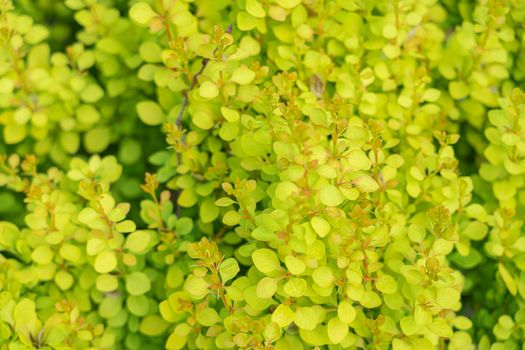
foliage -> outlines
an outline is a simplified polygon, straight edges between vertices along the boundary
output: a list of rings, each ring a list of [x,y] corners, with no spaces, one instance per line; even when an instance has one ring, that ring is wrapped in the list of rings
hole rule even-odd
[[[77,0],[41,2],[0,2],[0,152],[12,155],[0,157],[0,260],[0,349],[311,349],[518,349],[525,340],[525,239],[522,234],[525,205],[525,94],[518,88],[523,84],[525,4],[521,1],[375,0],[195,0],[171,1]],[[63,34],[50,34],[47,21],[55,14]]]

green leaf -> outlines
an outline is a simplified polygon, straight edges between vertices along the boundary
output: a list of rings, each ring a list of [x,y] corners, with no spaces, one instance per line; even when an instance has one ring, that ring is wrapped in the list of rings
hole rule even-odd
[[[3,138],[7,145],[8,144],[16,144],[22,141],[23,141],[26,136],[26,129],[25,125],[11,124],[7,124],[3,129]]]
[[[62,290],[67,290],[73,286],[74,280],[73,276],[67,272],[62,270],[60,270],[55,274],[55,278],[54,280],[58,287]]]
[[[152,63],[157,63],[162,61],[161,57],[162,51],[162,49],[160,45],[153,41],[147,41],[143,43],[142,43],[139,49],[140,56],[147,62]]]
[[[328,221],[318,216],[314,216],[311,220],[310,223],[316,233],[322,238],[327,236],[331,229],[331,227]]]
[[[162,124],[166,119],[165,114],[161,106],[157,103],[153,101],[140,101],[136,106],[137,113],[142,122],[148,125],[154,126]]]
[[[215,205],[216,205],[220,207],[226,207],[232,205],[236,203],[235,201],[228,197],[223,197],[215,201]]]
[[[143,317],[149,314],[150,308],[150,304],[147,296],[143,295],[135,296],[131,295],[127,297],[126,306],[130,313],[136,316]]]
[[[241,215],[236,211],[234,210],[232,210],[225,213],[222,220],[223,223],[230,226],[234,226],[238,224],[241,219]]]
[[[21,125],[26,124],[30,119],[31,121],[32,113],[30,109],[26,107],[22,107],[22,108],[17,109],[15,113],[14,114],[14,119],[16,123]]]
[[[255,0],[247,0],[246,3],[246,11],[251,15],[257,18],[261,18],[265,17],[265,12],[263,7],[259,1]]]
[[[198,299],[202,299],[208,294],[209,290],[208,286],[209,286],[208,282],[205,280],[201,278],[197,278],[190,275],[190,276],[186,281],[184,288],[193,298]]]
[[[111,133],[109,128],[103,127],[95,128],[88,131],[84,136],[84,145],[86,149],[89,153],[99,153],[104,151],[109,145],[111,141]]]
[[[193,189],[184,189],[179,195],[177,202],[181,207],[187,208],[192,207],[198,201],[198,197],[194,191]]]
[[[219,131],[219,136],[225,141],[231,141],[235,139],[239,132],[239,128],[238,123],[223,123]]]
[[[100,100],[104,95],[104,90],[98,85],[93,83],[88,85],[87,86],[82,93],[80,97],[84,102],[93,103],[94,103]]]
[[[264,338],[268,341],[270,341],[278,339],[281,335],[281,330],[277,324],[273,322],[269,322],[266,326],[264,332]]]
[[[455,310],[460,306],[460,292],[453,288],[448,287],[444,288],[440,288],[436,290],[436,303],[446,309],[450,309]]]
[[[456,316],[453,323],[454,323],[454,327],[458,328],[456,329],[467,330],[471,328],[472,328],[472,321],[468,318],[465,316]]]
[[[469,94],[469,89],[467,85],[464,82],[460,81],[454,81],[449,83],[449,90],[450,94],[454,99],[459,100],[464,98],[468,96]]]
[[[387,275],[384,274],[377,277],[375,281],[375,285],[377,289],[381,292],[385,294],[394,294],[397,290],[397,283],[395,279],[391,276]]]
[[[54,253],[53,252],[48,245],[41,245],[36,248],[31,254],[32,260],[38,264],[40,264],[44,265],[48,264],[52,261],[54,257]]]
[[[153,11],[149,4],[142,2],[138,2],[131,7],[129,13],[129,17],[137,23],[143,26],[148,26],[151,20],[158,15],[155,11]]]
[[[246,12],[238,12],[236,18],[238,28],[242,31],[248,31],[254,29],[257,25],[257,19],[248,13]]]
[[[360,301],[361,305],[362,305],[367,308],[375,308],[380,306],[382,302],[382,301],[378,294],[372,291],[367,291],[363,294],[363,298]]]
[[[315,308],[311,307],[299,307],[296,311],[294,317],[294,322],[300,329],[307,330],[312,330],[316,328],[318,324],[318,312]]]
[[[431,329],[433,333],[439,336],[444,338],[448,338],[452,337],[454,333],[452,329],[446,320],[441,318],[438,318],[432,322],[432,323],[427,327]]]
[[[274,295],[277,290],[278,285],[278,281],[276,279],[268,277],[264,277],[258,282],[256,290],[256,294],[258,298],[265,299],[270,298]]]
[[[206,327],[208,327],[220,322],[222,318],[218,315],[217,311],[211,308],[206,308],[196,312],[195,315],[197,322],[202,325]]]
[[[285,182],[280,182],[277,186],[275,192],[276,197],[280,200],[284,201],[299,191],[299,187],[292,182],[288,181],[283,181]]]
[[[67,330],[60,326],[59,326],[52,328],[49,332],[46,337],[46,344],[52,346],[59,346],[63,341],[67,339],[68,335],[69,335]]]
[[[151,287],[151,283],[147,275],[141,272],[133,272],[126,276],[126,290],[132,295],[141,295],[147,293]]]
[[[176,221],[175,228],[176,233],[180,235],[186,235],[190,233],[193,229],[193,222],[190,218],[186,217],[181,217]]]
[[[303,261],[291,255],[287,255],[289,256],[286,256],[284,261],[288,271],[294,275],[300,275],[305,271],[306,267]]]
[[[419,331],[420,327],[415,321],[412,315],[411,315],[403,317],[400,321],[400,323],[401,329],[405,335],[410,336],[415,334]]]
[[[277,4],[282,7],[287,9],[291,9],[297,6],[301,3],[301,0],[276,0]]]
[[[186,345],[188,339],[188,335],[185,335],[181,336],[177,334],[175,329],[168,338],[167,342],[166,343],[166,349],[169,350],[178,350],[183,349]]]
[[[136,226],[134,222],[131,220],[125,220],[121,222],[120,222],[115,225],[116,230],[119,232],[123,233],[127,233],[132,232],[136,230]]]
[[[289,306],[282,304],[280,304],[273,312],[271,317],[271,321],[276,323],[280,326],[278,327],[284,328],[288,326],[289,324],[293,322],[294,318],[294,313],[290,308]]]
[[[320,267],[319,267],[313,272],[312,277],[315,283],[321,287],[325,288],[330,286],[334,283],[335,279],[333,272],[331,268],[327,266],[322,266]]]
[[[336,316],[328,321],[327,326],[327,333],[329,338],[333,344],[338,344],[342,342],[345,338],[349,332],[349,328],[347,324],[342,321]]]
[[[84,104],[79,106],[76,110],[76,115],[79,122],[89,125],[91,125],[97,123],[101,118],[101,116],[99,112],[94,106],[86,104]]]
[[[229,122],[233,122],[232,123],[236,122],[240,119],[240,115],[238,111],[223,106],[222,108],[221,106],[221,113],[224,118]]]
[[[234,70],[230,79],[231,81],[240,85],[246,85],[252,82],[256,76],[255,73],[245,66],[243,65]]]
[[[398,154],[392,154],[386,159],[386,163],[390,166],[394,167],[395,168],[400,168],[405,162],[402,156]]]
[[[256,250],[252,253],[252,259],[254,264],[258,270],[267,275],[277,272],[282,270],[279,259],[275,252],[269,249],[264,248]]]
[[[298,298],[302,296],[306,293],[307,288],[307,284],[305,280],[301,278],[291,278],[284,284],[283,289],[283,291],[291,297]]]
[[[507,288],[512,295],[516,295],[518,290],[517,288],[517,284],[515,280],[504,265],[500,262],[498,265],[498,271]]]
[[[218,218],[219,214],[219,207],[214,204],[214,200],[212,198],[208,198],[203,201],[200,206],[199,213],[200,219],[205,223],[209,223],[214,221]]]
[[[142,157],[142,147],[141,143],[137,140],[130,138],[123,140],[120,144],[118,155],[119,162],[123,163],[127,165],[137,163]]]
[[[117,316],[122,309],[122,297],[107,296],[102,299],[99,305],[99,313],[101,317],[108,319]]]
[[[127,236],[125,246],[128,249],[132,252],[138,254],[142,254],[146,252],[151,240],[151,234],[147,231],[140,230],[134,232]]]
[[[67,261],[74,263],[78,263],[81,260],[82,256],[82,252],[80,248],[74,245],[70,244],[63,244],[59,251],[61,257],[62,257]]]
[[[376,181],[371,177],[367,175],[362,175],[353,180],[353,182],[358,189],[362,192],[368,193],[378,191],[379,187]]]
[[[332,185],[326,185],[320,189],[318,193],[321,203],[325,205],[331,207],[335,207],[341,205],[345,199],[340,190],[336,187]]]
[[[117,266],[117,259],[115,253],[112,251],[104,251],[97,255],[97,256],[95,260],[94,265],[95,270],[99,273],[108,273],[114,270]]]
[[[484,239],[487,234],[489,230],[487,225],[481,222],[477,221],[471,221],[462,231],[461,233],[472,240],[476,240],[476,241]]]
[[[338,306],[337,314],[339,319],[343,322],[347,324],[349,324],[353,322],[356,317],[356,313],[355,309],[350,302],[346,301],[341,301]]]
[[[118,279],[115,275],[107,274],[104,274],[97,276],[96,283],[96,287],[99,291],[104,292],[110,292],[116,290],[118,287]]]
[[[216,84],[210,81],[204,81],[199,88],[199,95],[206,99],[211,99],[218,96],[219,92],[219,90]]]
[[[166,321],[163,320],[160,316],[156,315],[149,315],[142,319],[140,326],[140,332],[145,335],[155,337],[153,336],[158,336],[164,333],[167,329],[169,325]]]
[[[275,233],[264,227],[257,227],[256,229],[252,231],[251,236],[255,239],[259,241],[271,241],[277,238],[277,236]]]
[[[98,254],[103,251],[106,247],[106,243],[102,240],[98,238],[91,238],[87,243],[86,250],[88,255],[93,256]]]
[[[35,303],[31,300],[27,298],[23,298],[14,306],[13,313],[13,317],[15,325],[15,329],[18,331],[25,331],[24,333],[30,332],[32,334],[37,334],[37,331],[40,327],[40,323],[37,316],[36,311],[36,307]]]
[[[219,267],[219,271],[221,278],[222,283],[225,283],[237,275],[237,274],[240,270],[237,260],[234,258],[228,258],[223,261]]]
[[[77,65],[80,70],[86,70],[90,68],[94,65],[96,61],[96,57],[93,51],[84,51],[79,57],[77,61]]]
[[[368,157],[362,150],[358,148],[355,148],[351,150],[345,156],[349,163],[350,167],[356,170],[369,170],[372,165],[372,163]]]
[[[195,125],[201,129],[206,130],[212,129],[215,124],[214,118],[213,117],[210,112],[202,110],[195,112],[192,117],[192,120]]]

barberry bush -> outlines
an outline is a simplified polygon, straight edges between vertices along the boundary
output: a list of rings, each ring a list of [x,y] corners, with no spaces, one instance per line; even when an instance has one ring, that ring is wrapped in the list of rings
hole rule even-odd
[[[525,1],[515,0],[0,0],[0,350],[53,349],[238,349],[519,350],[525,344],[525,134]]]

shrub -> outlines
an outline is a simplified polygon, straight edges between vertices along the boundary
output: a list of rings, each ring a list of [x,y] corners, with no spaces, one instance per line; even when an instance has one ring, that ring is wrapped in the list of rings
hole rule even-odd
[[[79,0],[36,2],[1,2],[0,101],[0,151],[8,155],[0,157],[0,212],[6,220],[0,222],[0,349],[230,349],[358,349],[514,349],[524,342],[525,243],[522,233],[525,95],[519,88],[523,81],[525,5],[520,1],[393,1],[313,0],[159,1]]]

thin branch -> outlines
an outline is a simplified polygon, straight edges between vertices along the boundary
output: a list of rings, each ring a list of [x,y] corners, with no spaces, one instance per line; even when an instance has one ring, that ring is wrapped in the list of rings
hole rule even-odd
[[[188,90],[185,91],[184,94],[183,102],[181,108],[177,116],[176,123],[176,124],[180,129],[180,127],[182,123],[182,118],[189,101],[188,100],[188,95],[193,89],[197,84],[198,80],[198,78],[203,72],[207,66],[209,62],[209,58],[204,58],[202,62],[202,65],[200,69],[193,77],[192,82]]]
[[[188,105],[189,99],[188,95],[193,89],[197,85],[199,76],[203,73],[209,62],[209,58],[203,58],[202,63],[200,70],[193,76],[191,85],[184,93],[183,101],[182,104],[181,109],[178,114],[176,121],[176,125],[180,128],[182,122],[182,118],[186,109]],[[227,33],[231,33],[233,28],[232,25],[229,25],[225,32]],[[213,54],[215,54],[218,48],[214,48]]]
[[[177,116],[176,121],[176,126],[180,131],[182,124],[182,119],[186,109],[189,103],[189,94],[195,87],[197,85],[199,76],[203,73],[207,66],[209,62],[209,58],[203,58],[201,67],[197,73],[193,76],[192,81],[190,86],[184,93],[182,104],[181,108]],[[181,209],[177,202],[180,195],[180,190],[178,190],[173,193],[175,194],[172,198],[175,207],[176,215],[180,218]],[[233,28],[232,25],[229,25],[225,32],[227,33],[231,33]],[[178,164],[180,164],[181,156],[177,151],[177,156]],[[214,56],[216,53],[218,48],[215,48],[213,52]],[[185,138],[181,137],[181,142],[184,143],[184,139]]]

